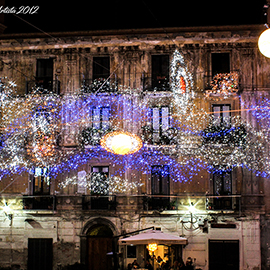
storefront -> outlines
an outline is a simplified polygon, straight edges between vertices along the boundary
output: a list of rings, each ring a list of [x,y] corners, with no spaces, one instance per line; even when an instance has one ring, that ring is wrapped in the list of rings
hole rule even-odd
[[[154,267],[154,270],[160,268],[162,264],[166,264],[172,266],[174,261],[182,259],[182,254],[183,246],[187,245],[188,242],[186,238],[180,237],[162,232],[161,230],[151,230],[129,237],[120,239],[119,242],[120,248],[123,255],[123,263],[126,267],[131,264],[136,260],[138,264],[141,268],[144,268],[148,262]]]

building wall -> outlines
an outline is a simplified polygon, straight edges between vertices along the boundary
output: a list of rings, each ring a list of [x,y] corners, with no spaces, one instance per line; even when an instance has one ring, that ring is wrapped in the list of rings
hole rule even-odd
[[[211,75],[211,53],[229,52],[231,57],[231,71],[240,71],[240,98],[249,106],[260,103],[263,96],[268,97],[269,86],[268,79],[270,74],[269,61],[260,55],[255,44],[261,28],[257,26],[230,27],[170,29],[166,35],[163,31],[141,30],[113,33],[109,32],[79,33],[62,34],[57,42],[53,39],[42,37],[16,37],[4,36],[0,37],[1,75],[17,82],[18,95],[25,95],[25,83],[34,80],[36,72],[36,59],[54,58],[54,78],[61,82],[61,94],[78,93],[85,79],[92,79],[93,56],[109,56],[111,79],[117,79],[119,87],[126,88],[139,94],[133,102],[139,102],[142,98],[151,106],[171,103],[169,93],[160,98],[158,93],[142,92],[143,81],[147,89],[151,84],[151,56],[158,54],[172,54],[177,47],[184,55],[186,64],[194,79],[195,89],[199,97],[195,102],[198,107],[210,112],[212,104],[225,102],[215,95],[207,100],[204,96],[205,80]],[[233,193],[237,195],[247,195],[245,208],[238,214],[227,212],[212,213],[208,211],[198,214],[202,219],[207,218],[206,226],[194,222],[194,228],[188,232],[183,226],[191,214],[176,210],[172,211],[164,209],[161,213],[151,210],[142,210],[142,196],[118,196],[118,205],[115,211],[82,211],[82,197],[75,186],[70,186],[60,189],[58,183],[68,176],[75,175],[81,170],[90,171],[92,165],[109,164],[112,172],[117,169],[110,161],[97,159],[83,165],[76,170],[64,173],[52,181],[51,195],[56,195],[57,212],[48,210],[39,211],[22,209],[19,202],[13,203],[19,207],[14,210],[11,221],[2,211],[0,221],[0,248],[1,266],[20,265],[21,269],[27,269],[28,238],[53,238],[53,260],[54,270],[59,265],[73,264],[82,260],[82,238],[90,221],[100,218],[108,220],[114,225],[116,235],[143,229],[152,226],[161,227],[162,231],[187,237],[188,245],[183,248],[183,258],[191,257],[196,259],[197,268],[205,270],[209,268],[208,240],[239,240],[240,248],[240,269],[260,269],[268,265],[269,258],[267,245],[268,233],[266,227],[262,232],[262,242],[260,236],[260,216],[268,212],[269,206],[268,186],[267,181],[239,168],[234,171]],[[210,193],[213,187],[212,176],[205,169],[188,183],[170,182],[170,195],[186,196],[185,203],[190,196],[203,196]],[[0,183],[0,190],[3,198],[13,195],[31,195],[28,173],[21,175],[3,178]],[[260,128],[249,110],[241,110],[241,105],[238,95],[225,100],[232,105],[235,114],[249,120],[254,127]],[[141,180],[144,184],[139,190],[139,195],[151,194],[151,175],[131,170],[128,175]],[[63,146],[73,146],[77,144],[78,126],[65,127]],[[236,229],[210,228],[213,219],[220,224],[236,224]],[[131,132],[140,133],[140,122],[133,126],[131,122],[120,123]],[[261,199],[265,195],[263,203],[254,202],[254,197]],[[128,116],[132,113],[126,108],[122,112]]]

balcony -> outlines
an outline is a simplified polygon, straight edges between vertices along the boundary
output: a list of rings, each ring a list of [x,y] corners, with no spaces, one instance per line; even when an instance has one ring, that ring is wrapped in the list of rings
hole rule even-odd
[[[97,129],[90,127],[83,129],[79,136],[79,140],[81,144],[84,148],[91,148],[95,146],[100,145],[100,141],[103,136],[112,131],[113,130],[109,128],[107,129]]]
[[[111,80],[113,79],[107,80],[103,78],[100,78],[98,79],[93,80],[89,79],[84,79],[82,83],[81,92],[84,93],[113,93],[118,91],[118,89],[117,80]]]
[[[128,195],[121,194],[117,195],[58,195],[36,196],[2,195],[0,199],[0,209],[4,210],[5,206],[8,206],[12,212],[22,211],[48,214],[57,211],[111,211],[119,213],[124,212],[132,212],[150,215],[161,214],[176,214],[185,215],[190,212],[204,215],[207,214],[216,214],[220,213],[240,215],[242,211],[257,210],[255,211],[264,212],[264,197],[262,194],[256,195],[229,195],[225,196],[203,195]]]
[[[54,94],[59,95],[60,93],[60,81],[56,80],[51,80],[43,79],[45,80],[40,79],[42,80],[28,81],[26,83],[26,94],[31,94],[35,93],[42,94]]]
[[[194,211],[199,212],[220,212],[226,211],[230,213],[239,213],[241,210],[241,195],[220,196],[206,195],[199,196],[177,195],[173,196],[159,195],[148,195],[143,198],[143,209],[146,211],[157,211],[161,212],[168,211],[177,211],[180,213],[184,213],[190,211],[190,206],[194,206]]]
[[[24,211],[25,210],[49,210],[53,211],[56,210],[55,197],[50,195],[47,196],[23,196],[22,202]]]
[[[223,73],[217,74],[214,76],[204,76],[204,89],[206,94],[209,95],[224,94],[231,95],[236,94],[239,90],[239,73],[235,71],[233,71],[229,73]]]
[[[166,92],[171,91],[170,83],[169,82],[168,78],[164,77],[158,77],[154,79],[154,78],[145,77],[142,79],[143,91],[160,91],[158,92],[164,91]]]
[[[160,132],[154,131],[152,127],[147,125],[142,127],[142,138],[144,142],[145,143],[151,145],[176,145],[177,141],[178,130],[175,128],[170,128],[165,131]]]

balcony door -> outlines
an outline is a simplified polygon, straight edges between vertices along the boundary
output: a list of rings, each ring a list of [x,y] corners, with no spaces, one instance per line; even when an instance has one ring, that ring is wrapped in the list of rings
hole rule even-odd
[[[225,196],[232,195],[232,172],[227,172],[223,171],[225,172],[218,172],[213,174],[213,181],[214,195],[221,196]],[[215,198],[214,201],[214,208],[217,209],[221,209],[223,210],[228,209],[232,209],[232,198],[230,197],[224,197],[222,198]]]
[[[151,200],[150,207],[153,209],[161,210],[167,208],[169,205],[170,200],[169,196],[170,192],[170,183],[169,166],[165,165],[155,165],[157,166],[152,166],[151,175],[151,183],[152,195],[154,195]],[[155,195],[162,195],[161,197],[157,196]]]
[[[47,58],[49,59],[37,59],[36,70],[36,76],[37,86],[39,86],[45,89],[51,90],[52,86],[53,76],[53,64],[54,66],[53,60],[55,59],[51,58]]]
[[[91,176],[92,174],[91,183],[92,190],[91,205],[91,209],[108,209],[109,205],[109,197],[105,195],[108,195],[108,185],[107,180],[109,176],[109,167],[107,166],[93,166]],[[99,196],[102,195],[104,196]]]

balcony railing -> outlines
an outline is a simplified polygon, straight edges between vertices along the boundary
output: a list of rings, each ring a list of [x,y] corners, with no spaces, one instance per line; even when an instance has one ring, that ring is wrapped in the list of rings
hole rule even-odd
[[[143,91],[171,91],[171,89],[170,84],[168,79],[164,77],[156,78],[157,79],[152,79],[148,77],[143,77],[142,80]]]
[[[126,195],[122,194],[120,195],[67,195],[27,196],[4,195],[0,197],[0,209],[4,210],[5,206],[9,206],[12,211],[31,211],[33,210],[42,212],[67,211],[79,210],[84,211],[133,211],[151,214],[156,212],[172,214],[176,213],[185,214],[193,211],[204,214],[211,213],[225,213],[240,214],[242,211],[254,209],[258,211],[264,211],[264,198],[262,194],[256,195],[229,195],[225,196],[203,195]]]
[[[241,209],[241,195],[219,196],[214,196],[210,195],[204,196],[197,196],[177,195],[173,196],[173,195],[169,196],[163,195],[148,195],[143,198],[143,208],[148,211],[151,210],[164,211],[168,210],[189,211],[189,206],[193,205],[196,211],[224,211],[226,210],[235,212],[239,212]]]
[[[47,195],[49,196],[24,196],[22,200],[24,210],[56,210],[55,197],[56,196]]]
[[[82,83],[81,92],[84,93],[108,93],[117,92],[118,90],[117,80],[108,80],[101,78],[99,79],[92,80],[90,79],[84,79]]]
[[[60,93],[60,81],[56,80],[37,80],[35,81],[27,81],[26,84],[26,94],[38,93],[41,94],[55,94],[59,95]]]
[[[228,92],[232,94],[238,92],[239,90],[239,74],[237,71],[233,71],[229,73],[223,73],[217,74],[213,76],[207,75],[204,76],[204,90],[208,93],[216,94],[224,92]]]
[[[161,132],[158,132],[154,131],[152,127],[147,125],[142,127],[142,138],[144,142],[150,145],[172,145],[176,144],[178,131],[176,128],[170,128],[165,131]]]

